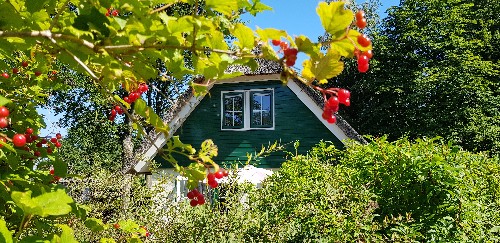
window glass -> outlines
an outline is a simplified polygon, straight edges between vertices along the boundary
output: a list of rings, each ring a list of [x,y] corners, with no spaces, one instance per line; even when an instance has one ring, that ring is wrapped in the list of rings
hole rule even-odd
[[[251,123],[251,127],[272,127],[273,123],[271,106],[272,98],[272,93],[268,91],[262,92],[252,92],[252,97],[251,95],[252,102]]]
[[[223,107],[224,111],[223,118],[223,128],[239,128],[244,126],[244,93],[225,93],[223,99],[223,103],[224,101]]]

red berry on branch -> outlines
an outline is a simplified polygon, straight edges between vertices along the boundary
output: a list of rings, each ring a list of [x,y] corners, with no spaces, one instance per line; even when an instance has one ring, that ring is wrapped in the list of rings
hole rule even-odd
[[[55,147],[59,148],[63,145],[58,141],[54,144],[55,146]]]
[[[193,191],[189,191],[187,194],[187,196],[189,199],[193,199],[195,196],[194,192]]]
[[[357,36],[357,41],[361,46],[366,47],[370,46],[371,42],[371,40],[364,34]]]
[[[28,135],[30,135],[34,132],[33,128],[27,128],[25,133]]]
[[[208,173],[207,176],[207,180],[208,182],[216,180],[215,179],[215,174],[213,173]]]
[[[339,103],[344,104],[346,103],[346,100],[350,99],[350,92],[348,90],[344,89],[339,89],[338,93],[337,94],[337,98],[338,96]]]
[[[26,142],[26,138],[25,135],[21,134],[15,134],[12,139],[13,144],[17,147],[21,147],[25,146]]]
[[[26,61],[22,61],[22,65],[23,67],[27,67],[28,66],[28,62]]]
[[[224,177],[226,177],[230,174],[229,173],[228,171],[224,169],[223,172]]]
[[[34,151],[34,156],[39,157],[41,156],[41,152],[39,151]]]
[[[198,196],[197,204],[199,205],[201,205],[205,204],[205,199],[202,194],[199,198]]]
[[[148,91],[148,85],[146,84],[141,84],[139,87],[139,91],[140,93],[144,93]]]
[[[140,94],[136,92],[133,92],[129,94],[129,98],[131,102],[135,102],[140,96]]]
[[[279,45],[282,50],[284,50],[288,49],[288,43],[284,42],[281,42]]]
[[[195,200],[191,200],[190,202],[190,206],[194,207],[197,206],[198,202]]]
[[[286,65],[290,67],[291,66],[295,65],[295,63],[297,58],[296,56],[292,56],[287,58],[285,64],[286,62]]]
[[[131,104],[129,103],[133,103],[132,102],[128,96],[126,97],[123,98],[123,99],[125,102]]]
[[[116,17],[117,16],[119,15],[119,11],[115,9],[111,11],[111,15]]]
[[[39,71],[35,71],[34,74],[36,76],[40,76],[42,73]]]
[[[54,175],[55,171],[54,172],[54,168],[51,168],[49,171],[50,174],[53,175]]]
[[[338,97],[334,96],[331,96],[327,101],[326,106],[333,111],[334,111],[338,110],[339,102]]]
[[[116,117],[111,115],[107,118],[111,121],[114,121],[115,118]]]
[[[57,133],[56,136],[57,139],[61,139],[62,137],[63,136],[59,133]]]
[[[10,113],[8,109],[9,108],[7,108],[4,106],[0,106],[0,117],[8,117]]]
[[[331,124],[337,123],[336,122],[336,117],[337,116],[333,115],[327,119],[327,122]]]
[[[365,17],[365,12],[363,10],[359,10],[355,15],[356,19],[357,20],[361,19]]]
[[[214,180],[213,181],[209,181],[208,183],[211,188],[216,188],[218,186],[218,182]]]
[[[279,46],[281,43],[281,41],[279,40],[272,40],[272,44],[275,46]]]
[[[369,58],[365,55],[361,54],[357,60],[358,66],[358,71],[362,73],[364,73],[368,71],[369,67]]]
[[[369,69],[369,65],[368,63],[364,65],[358,65],[358,71],[361,73],[366,73]]]
[[[40,142],[39,141],[36,145],[36,147],[40,147],[39,148],[43,146],[44,145]]]
[[[0,117],[0,128],[6,128],[8,125],[8,119],[4,117]]]
[[[367,57],[369,59],[371,59],[373,56],[373,51],[371,50],[369,50],[364,52],[360,55],[363,55]]]
[[[296,56],[298,54],[298,50],[295,48],[290,48],[285,50],[284,51],[284,55],[288,57],[289,56]]]
[[[224,177],[223,172],[219,170],[219,172],[218,170],[215,174],[215,178],[220,179]]]
[[[57,138],[53,137],[50,139],[51,144],[52,143],[56,143],[57,142]]]
[[[359,19],[356,21],[356,25],[359,29],[363,29],[367,26],[367,22],[365,18],[361,18],[363,19]]]
[[[41,141],[42,144],[47,144],[47,141],[44,137]]]
[[[112,109],[110,113],[110,116],[116,116],[117,115],[117,111],[114,109]]]
[[[51,148],[47,148],[46,152],[47,150],[47,154],[52,154],[52,152],[53,152]]]
[[[12,71],[14,74],[18,74],[19,72],[18,68],[13,68]]]
[[[3,75],[2,76],[7,79],[11,76],[7,73],[5,72],[1,74]]]
[[[113,226],[115,229],[119,229],[120,227],[121,226],[117,223],[113,224]]]

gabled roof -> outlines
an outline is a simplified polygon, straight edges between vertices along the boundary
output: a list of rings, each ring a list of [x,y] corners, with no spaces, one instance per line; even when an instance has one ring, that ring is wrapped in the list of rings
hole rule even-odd
[[[192,90],[188,91],[178,98],[176,103],[168,113],[163,118],[164,122],[169,124],[170,129],[169,138],[162,133],[158,133],[153,130],[148,135],[149,139],[144,139],[142,146],[138,149],[136,153],[142,156],[136,164],[131,164],[129,172],[136,173],[145,173],[149,172],[149,161],[154,158],[160,149],[164,146],[166,142],[177,130],[201,101],[205,96],[194,97]],[[342,117],[338,116],[335,124],[328,124],[322,117],[324,102],[322,95],[315,90],[295,79],[290,79],[286,84],[297,96],[314,114],[338,139],[344,143],[348,139],[352,139],[362,143],[366,143],[363,137],[356,132]],[[252,72],[249,68],[240,66],[231,66],[229,72],[234,72],[239,71],[244,73],[245,75],[230,79],[221,81],[215,84],[235,82],[253,82],[273,80],[280,80],[281,67],[278,63],[261,59],[256,59],[260,66],[256,71]],[[210,84],[207,89],[210,91],[214,84]]]

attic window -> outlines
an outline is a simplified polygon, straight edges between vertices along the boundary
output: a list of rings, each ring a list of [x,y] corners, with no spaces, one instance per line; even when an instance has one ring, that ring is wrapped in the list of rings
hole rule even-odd
[[[228,91],[222,91],[222,105],[221,130],[239,130],[262,129],[274,129],[274,115],[273,108],[274,110],[273,89],[260,89],[256,90]]]

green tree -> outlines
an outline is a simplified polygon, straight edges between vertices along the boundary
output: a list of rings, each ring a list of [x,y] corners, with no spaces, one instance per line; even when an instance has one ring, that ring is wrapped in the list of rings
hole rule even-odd
[[[499,53],[498,46],[500,39],[498,11],[500,7],[499,1],[424,0],[406,0],[401,2],[400,6],[389,9],[387,18],[383,20],[379,30],[372,33],[377,49],[371,64],[372,69],[368,73],[354,76],[352,70],[345,73],[346,78],[340,82],[353,91],[353,104],[344,114],[354,127],[362,133],[375,135],[388,134],[393,139],[406,135],[414,138],[425,136],[442,136],[455,141],[465,148],[475,151],[490,151],[496,154],[500,152],[500,113]]]

